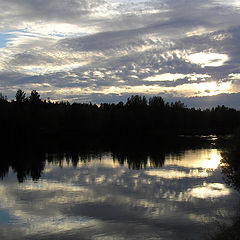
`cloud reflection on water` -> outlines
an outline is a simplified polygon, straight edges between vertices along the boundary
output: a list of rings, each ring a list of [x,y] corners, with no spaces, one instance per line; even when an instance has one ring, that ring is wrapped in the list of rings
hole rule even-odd
[[[61,164],[61,169],[57,164],[47,163],[40,180],[36,182],[28,180],[20,184],[10,180],[15,177],[13,173],[9,173],[9,177],[4,179],[0,187],[0,208],[8,211],[10,218],[8,223],[0,225],[0,239],[23,239],[27,238],[36,239],[100,239],[104,238],[115,239],[160,239],[179,239],[179,237],[190,237],[200,233],[207,224],[211,225],[215,220],[221,218],[218,209],[229,210],[230,203],[234,203],[234,192],[226,187],[222,180],[220,170],[217,166],[220,160],[220,153],[215,149],[186,150],[179,155],[170,154],[166,156],[164,167],[157,169],[147,162],[145,169],[133,170],[129,169],[127,163],[123,164],[112,160],[111,155],[107,154],[100,159],[96,157],[90,161],[78,163],[74,168],[64,160]],[[2,231],[6,226],[8,231]]]

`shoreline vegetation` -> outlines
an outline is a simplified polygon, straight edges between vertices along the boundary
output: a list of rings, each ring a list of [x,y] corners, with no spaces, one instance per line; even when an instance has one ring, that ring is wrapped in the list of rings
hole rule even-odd
[[[221,164],[221,169],[223,176],[224,180],[228,186],[235,189],[236,191],[240,192],[240,129],[237,129],[232,136],[226,139],[220,141],[218,146],[221,150],[221,157],[222,155]],[[225,224],[219,223],[216,231],[212,233],[208,240],[240,240],[240,201],[236,208],[236,212],[235,216],[233,216],[231,224]]]
[[[238,216],[234,218],[231,225],[227,226],[229,225],[220,224],[218,227],[218,230],[213,234],[212,235],[208,240],[239,240],[240,238],[240,217]]]
[[[1,132],[1,141],[16,145],[26,143],[38,143],[45,144],[70,142],[93,141],[120,141],[130,141],[138,144],[142,141],[164,141],[173,137],[181,135],[221,135],[233,133],[234,130],[240,126],[240,112],[235,109],[224,106],[218,106],[214,108],[202,110],[202,109],[189,108],[179,101],[172,103],[165,102],[162,97],[155,96],[148,99],[144,96],[137,95],[129,97],[126,101],[126,103],[120,102],[116,104],[102,103],[98,105],[90,103],[53,102],[49,100],[41,100],[39,93],[34,89],[28,98],[25,92],[19,89],[16,93],[15,100],[8,101],[6,97],[0,94],[0,106],[1,116],[0,120]]]

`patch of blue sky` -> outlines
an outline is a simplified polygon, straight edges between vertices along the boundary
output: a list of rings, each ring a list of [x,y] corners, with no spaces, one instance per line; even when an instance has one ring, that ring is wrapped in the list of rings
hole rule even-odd
[[[66,36],[63,34],[51,34],[57,37],[64,38]]]
[[[17,37],[17,33],[24,33],[24,30],[11,30],[13,31],[4,32],[0,32],[0,48],[2,48],[6,47],[8,43],[10,43],[13,38]]]
[[[0,48],[2,48],[6,47],[7,43],[9,42],[9,38],[13,36],[12,34],[0,32]]]

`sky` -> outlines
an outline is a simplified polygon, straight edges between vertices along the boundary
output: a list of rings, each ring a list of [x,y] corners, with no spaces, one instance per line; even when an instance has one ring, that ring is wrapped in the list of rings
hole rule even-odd
[[[97,0],[0,0],[0,92],[10,99],[14,99],[17,89],[22,89],[28,94],[34,89],[40,93],[42,99],[49,98],[56,101],[85,102],[91,102],[96,103],[125,101],[130,95],[161,96],[167,101],[181,100],[189,106],[198,107],[210,107],[214,105],[224,105],[240,109],[240,2],[236,0],[148,0]]]

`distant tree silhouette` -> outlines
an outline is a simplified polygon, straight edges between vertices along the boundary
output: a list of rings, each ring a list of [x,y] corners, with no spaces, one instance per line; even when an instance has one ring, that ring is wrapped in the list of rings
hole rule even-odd
[[[129,98],[127,100],[126,106],[136,107],[139,106],[147,106],[147,100],[145,96],[134,95],[136,96],[132,96]]]
[[[187,106],[183,105],[185,104],[180,101],[178,101],[174,103],[171,103],[171,107],[177,109],[182,109],[186,107]]]
[[[32,103],[37,104],[35,103],[40,103],[41,102],[40,95],[36,90],[32,90],[30,95],[29,98],[29,102]]]
[[[4,96],[0,91],[0,103],[4,103],[2,102],[6,103],[7,101],[7,96]]]
[[[165,105],[164,101],[162,97],[154,96],[155,97],[151,97],[149,100],[149,106],[152,107],[163,108]]]
[[[15,98],[17,103],[22,103],[26,101],[27,100],[26,97],[26,93],[20,89],[18,89],[16,93]]]

